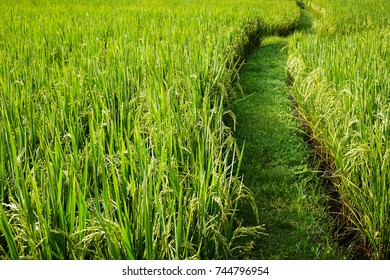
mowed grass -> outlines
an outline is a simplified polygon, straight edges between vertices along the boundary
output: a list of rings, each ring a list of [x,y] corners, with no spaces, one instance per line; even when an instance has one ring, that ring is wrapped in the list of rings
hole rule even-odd
[[[224,105],[229,101],[230,89],[243,57],[251,45],[265,35],[288,31],[296,26],[300,14],[293,1],[281,0],[269,5],[268,1],[179,1],[140,1],[130,4],[125,1],[1,1],[0,36],[0,259],[205,259],[234,257],[236,240],[244,235],[257,235],[263,231],[261,226],[242,227],[236,217],[238,201],[245,200],[252,204],[255,215],[257,211],[253,195],[242,183],[238,175],[241,153],[229,129],[221,119],[229,112]]]
[[[319,178],[319,174],[316,170],[315,162],[309,146],[305,141],[305,132],[294,112],[294,105],[289,95],[285,67],[288,56],[287,47],[289,38],[270,37],[263,40],[261,45],[250,57],[242,69],[240,83],[243,93],[236,101],[233,106],[237,122],[236,136],[240,146],[245,146],[241,169],[244,184],[254,192],[255,200],[259,210],[260,221],[264,224],[266,234],[255,238],[251,238],[246,241],[252,248],[247,251],[243,250],[244,257],[248,259],[337,259],[342,258],[342,253],[338,251],[334,235],[334,226],[329,214],[330,203],[323,183]],[[256,224],[256,220],[250,218],[251,214],[245,211],[244,206],[238,214],[244,216],[247,224]]]
[[[390,65],[390,35],[388,26],[390,2],[379,1],[305,1],[307,7],[315,11],[321,7],[315,30],[319,33],[313,34],[297,34],[291,41],[288,69],[294,81],[292,87],[294,96],[297,100],[303,117],[312,130],[312,135],[316,142],[318,151],[331,173],[331,178],[339,193],[345,219],[345,228],[354,233],[354,239],[350,241],[358,253],[357,257],[367,257],[375,259],[388,259],[390,255],[390,201],[390,183],[389,179],[390,169],[389,99],[390,85],[389,73]]]

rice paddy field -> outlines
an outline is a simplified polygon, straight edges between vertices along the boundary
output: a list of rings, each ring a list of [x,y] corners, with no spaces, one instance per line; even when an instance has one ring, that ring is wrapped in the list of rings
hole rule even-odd
[[[240,239],[265,233],[261,221],[256,226],[243,226],[237,214],[240,203],[251,203],[256,218],[257,211],[252,192],[241,182],[240,163],[245,149],[239,149],[234,136],[234,128],[225,124],[224,118],[235,119],[228,103],[236,96],[234,86],[239,76],[240,67],[251,49],[265,37],[272,35],[286,36],[299,27],[302,5],[317,17],[311,33],[297,32],[290,38],[288,70],[292,79],[291,89],[301,114],[312,131],[317,147],[329,169],[343,205],[342,211],[349,229],[355,232],[356,243],[370,259],[390,258],[390,163],[389,96],[390,36],[389,21],[390,3],[386,0],[323,0],[299,1],[285,0],[208,0],[169,1],[81,0],[2,0],[0,23],[0,259],[231,259],[242,249]]]
[[[243,57],[252,43],[266,35],[290,30],[298,23],[299,11],[293,1],[280,0],[277,5],[269,5],[268,1],[118,1],[85,0],[69,1],[7,1],[1,1],[0,37],[0,257],[15,259],[196,259],[229,258],[234,252],[236,239],[247,234],[258,234],[262,227],[243,228],[235,219],[236,204],[241,200],[253,200],[250,193],[242,184],[237,176],[240,153],[228,127],[223,124],[222,117],[229,112],[225,106],[229,99],[229,89],[236,76]]]
[[[314,25],[312,34],[295,34],[291,40],[288,68],[293,80],[292,90],[306,123],[310,127],[317,149],[331,174],[332,180],[339,194],[345,221],[344,227],[349,231],[354,231],[353,242],[365,257],[376,259],[390,258],[390,82],[390,17],[390,2],[383,0],[371,1],[367,0],[351,1],[333,0],[302,1],[318,18]]]

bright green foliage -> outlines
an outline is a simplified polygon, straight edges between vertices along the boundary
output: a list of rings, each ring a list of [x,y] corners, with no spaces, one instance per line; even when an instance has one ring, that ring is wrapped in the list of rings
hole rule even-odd
[[[203,259],[232,257],[234,240],[245,234],[258,234],[262,227],[243,228],[235,218],[237,203],[244,198],[253,202],[253,196],[243,185],[237,175],[240,154],[229,129],[221,119],[228,111],[223,105],[228,101],[232,82],[235,78],[242,59],[253,42],[268,34],[285,33],[296,26],[300,15],[294,1],[279,0],[271,5],[266,0],[222,1],[86,1],[9,1],[0,2],[1,15],[0,23],[0,258],[45,259]]]
[[[324,183],[319,179],[318,170],[313,165],[314,161],[311,157],[311,151],[309,145],[305,142],[303,129],[296,115],[292,113],[292,103],[286,85],[286,76],[285,69],[288,53],[286,46],[289,38],[269,37],[263,40],[261,46],[251,54],[247,62],[243,67],[240,82],[243,92],[243,98],[237,100],[233,107],[237,120],[237,128],[235,133],[238,143],[245,146],[241,167],[244,184],[253,191],[259,212],[260,220],[264,225],[266,235],[261,235],[258,239],[248,238],[248,242],[253,248],[244,255],[249,259],[339,259],[343,256],[343,252],[337,250],[333,234],[333,224],[329,212],[329,197],[325,195]],[[249,223],[251,219],[246,217],[245,222]]]
[[[290,49],[289,71],[294,80],[293,91],[308,124],[328,166],[333,169],[334,181],[339,191],[346,215],[353,228],[359,232],[361,244],[370,258],[390,258],[390,125],[389,121],[390,111],[390,101],[389,97],[390,87],[389,71],[390,67],[390,30],[388,26],[390,3],[386,1],[339,1],[307,1],[311,3],[326,3],[323,15],[316,24],[322,34],[308,35],[298,34],[293,38]],[[339,7],[346,3],[351,12]],[[344,11],[345,15],[341,18],[338,10]],[[350,22],[344,27],[344,19]],[[328,23],[336,28],[328,28]],[[370,25],[364,24],[372,21]]]
[[[305,3],[306,7],[315,14],[320,17],[314,24],[315,31],[322,34],[328,34],[341,33],[346,34],[353,32],[374,29],[380,27],[385,27],[390,25],[389,8],[390,4],[388,0],[309,0],[305,1],[299,1]]]

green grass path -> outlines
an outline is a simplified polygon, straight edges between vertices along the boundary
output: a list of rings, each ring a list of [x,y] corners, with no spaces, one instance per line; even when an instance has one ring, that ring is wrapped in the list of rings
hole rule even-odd
[[[249,58],[242,70],[240,82],[244,95],[237,99],[233,105],[233,110],[236,116],[237,124],[235,135],[241,147],[245,142],[245,148],[241,172],[244,182],[254,193],[260,216],[260,223],[265,225],[267,234],[257,239],[248,240],[253,248],[249,251],[244,253],[244,258],[253,259],[337,259],[342,258],[333,240],[331,219],[329,215],[327,199],[312,163],[309,146],[304,142],[304,134],[299,122],[295,116],[292,102],[289,96],[286,81],[285,66],[287,58],[286,46],[288,38],[271,37],[264,40],[261,45]],[[245,223],[251,224],[255,222],[242,211]]]

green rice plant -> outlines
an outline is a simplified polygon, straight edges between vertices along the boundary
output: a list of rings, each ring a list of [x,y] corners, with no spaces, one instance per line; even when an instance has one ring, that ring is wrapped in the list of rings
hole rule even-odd
[[[261,234],[262,227],[243,228],[235,217],[239,200],[250,200],[254,206],[252,193],[241,183],[238,173],[240,154],[230,130],[221,120],[228,111],[226,105],[231,94],[230,87],[236,77],[244,54],[254,41],[268,34],[291,29],[299,20],[299,12],[294,1],[278,0],[279,5],[268,5],[268,1],[164,1],[88,1],[7,1],[1,1],[0,37],[0,258],[10,259],[204,259],[232,257],[235,241],[244,234]]]
[[[390,230],[389,201],[390,187],[389,176],[389,129],[388,116],[390,115],[389,98],[390,83],[388,70],[390,65],[389,46],[389,28],[378,28],[348,35],[337,34],[330,36],[298,34],[292,39],[288,69],[294,80],[292,88],[294,95],[309,126],[326,163],[331,169],[347,216],[352,228],[358,232],[366,254],[371,258],[388,258],[390,245],[389,236]]]
[[[303,1],[306,7],[315,14],[317,15],[318,19],[314,24],[314,27],[317,32],[323,34],[329,34],[340,33],[347,34],[351,32],[356,32],[370,29],[374,29],[388,26],[390,24],[390,20],[388,16],[390,9],[390,3],[385,0],[315,0],[306,0],[308,1]]]

